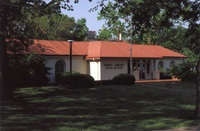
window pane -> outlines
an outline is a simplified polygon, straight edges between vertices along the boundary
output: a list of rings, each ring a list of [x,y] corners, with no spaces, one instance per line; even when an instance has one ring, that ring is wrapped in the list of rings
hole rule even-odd
[[[55,73],[58,74],[56,73],[60,73],[64,72],[64,64],[65,66],[64,62],[60,61],[57,61],[55,65]]]

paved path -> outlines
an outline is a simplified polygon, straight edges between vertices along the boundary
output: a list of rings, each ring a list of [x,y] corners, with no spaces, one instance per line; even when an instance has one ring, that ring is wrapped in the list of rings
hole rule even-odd
[[[138,80],[134,83],[152,83],[165,82],[180,82],[182,80],[178,79],[164,79],[160,80]]]

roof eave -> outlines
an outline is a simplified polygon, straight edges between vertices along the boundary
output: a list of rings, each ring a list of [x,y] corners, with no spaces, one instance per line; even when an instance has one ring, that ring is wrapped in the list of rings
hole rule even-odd
[[[162,56],[165,58],[189,58],[186,56]]]

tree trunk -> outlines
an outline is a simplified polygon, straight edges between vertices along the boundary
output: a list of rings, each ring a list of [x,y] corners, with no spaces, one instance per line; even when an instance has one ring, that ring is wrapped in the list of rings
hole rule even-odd
[[[8,72],[7,74],[8,68],[8,62],[7,53],[6,36],[6,30],[7,20],[7,16],[6,7],[2,7],[0,10],[0,102],[6,100],[11,99],[12,97],[12,92],[11,88],[10,88],[7,86],[8,82]]]
[[[196,89],[196,107],[194,113],[194,118],[196,119],[200,118],[200,57],[197,63],[196,70],[197,74]]]

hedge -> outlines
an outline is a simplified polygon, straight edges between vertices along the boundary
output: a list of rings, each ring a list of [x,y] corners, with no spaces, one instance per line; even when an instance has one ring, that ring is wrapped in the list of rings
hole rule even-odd
[[[72,72],[72,76],[69,76],[71,75],[67,72],[68,73],[57,74],[56,77],[56,83],[59,85],[69,85],[73,87],[74,88],[91,88],[95,86],[94,78],[91,76],[87,74],[73,73]]]
[[[112,79],[113,84],[118,85],[134,85],[135,83],[135,77],[133,75],[127,74],[120,74],[116,76]]]

